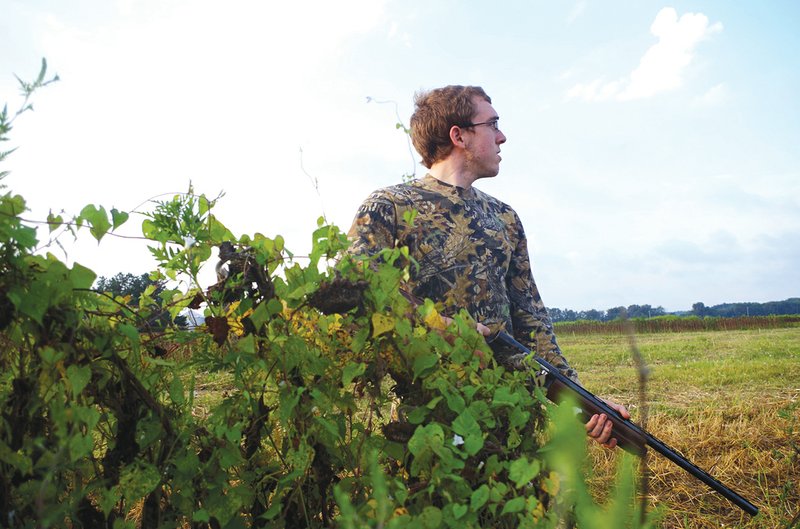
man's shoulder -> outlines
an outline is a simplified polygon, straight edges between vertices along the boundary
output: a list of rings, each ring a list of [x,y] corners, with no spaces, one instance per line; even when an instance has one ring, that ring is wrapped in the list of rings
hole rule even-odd
[[[374,190],[367,198],[364,203],[377,203],[397,205],[413,203],[421,198],[421,189],[416,180],[384,187]]]
[[[517,215],[515,210],[510,205],[491,195],[477,188],[473,188],[475,192],[476,199],[489,205],[494,210],[501,213],[508,213],[516,217]]]

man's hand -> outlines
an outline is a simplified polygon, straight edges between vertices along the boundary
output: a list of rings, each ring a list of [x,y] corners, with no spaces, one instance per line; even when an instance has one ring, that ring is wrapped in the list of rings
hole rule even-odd
[[[478,322],[476,325],[476,329],[482,336],[486,337],[491,336],[492,332],[487,326],[483,324]],[[453,322],[452,318],[445,316],[441,316],[445,326],[449,326]]]
[[[613,422],[604,414],[594,414],[585,425],[588,436],[603,446],[610,449],[617,445],[617,439],[612,437],[612,430]],[[620,414],[625,419],[629,419],[630,415],[626,407],[604,398],[605,403]]]
[[[492,332],[487,326],[483,324],[478,322],[476,326],[477,331],[485,337],[491,336]]]

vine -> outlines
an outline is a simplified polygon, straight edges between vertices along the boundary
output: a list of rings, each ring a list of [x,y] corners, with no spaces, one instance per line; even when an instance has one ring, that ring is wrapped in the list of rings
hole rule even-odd
[[[581,527],[641,527],[629,472],[607,510],[595,505],[580,474],[585,437],[565,406],[551,424],[549,406],[526,372],[508,371],[491,359],[491,352],[465,312],[446,329],[433,302],[411,305],[398,288],[408,276],[409,258],[406,249],[386,250],[371,260],[346,256],[347,235],[321,218],[307,263],[297,263],[280,236],[234,235],[213,213],[216,201],[190,190],[153,203],[141,226],[159,266],[151,278],[177,280],[188,288],[145,291],[137,302],[93,290],[95,273],[78,263],[70,267],[51,255],[37,255],[37,229],[24,220],[25,199],[8,191],[0,199],[0,519],[2,527],[181,527],[204,528],[269,527],[556,527],[559,518],[573,509]],[[130,219],[127,213],[89,205],[69,222],[77,235],[86,230],[99,241]],[[145,322],[167,310],[173,319],[187,307],[204,311],[206,324],[190,331],[170,324],[155,329]],[[216,253],[221,259],[218,284],[203,289],[197,278]],[[220,390],[204,395],[201,386],[214,378],[225,381]],[[45,84],[45,62],[40,76],[26,96]],[[182,357],[167,354],[179,348],[189,352]],[[10,130],[4,110],[2,137]]]

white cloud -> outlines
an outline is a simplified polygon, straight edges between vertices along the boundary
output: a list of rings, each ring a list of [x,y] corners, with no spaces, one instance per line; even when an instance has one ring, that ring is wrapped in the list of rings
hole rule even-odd
[[[571,24],[581,16],[583,15],[587,6],[587,0],[579,0],[572,8],[569,13],[567,17],[567,23]]]
[[[703,94],[695,99],[695,103],[701,106],[714,106],[723,104],[729,99],[729,91],[725,83],[719,83],[712,87]]]
[[[578,83],[568,90],[565,99],[582,99],[588,101],[618,100],[623,101],[646,98],[679,88],[683,85],[686,70],[694,58],[696,45],[722,30],[722,24],[718,22],[710,26],[708,17],[701,13],[686,13],[679,18],[675,9],[667,7],[659,11],[650,29],[652,34],[658,38],[658,42],[649,48],[641,58],[638,66],[629,74],[615,81],[608,82],[601,78],[587,83]]]

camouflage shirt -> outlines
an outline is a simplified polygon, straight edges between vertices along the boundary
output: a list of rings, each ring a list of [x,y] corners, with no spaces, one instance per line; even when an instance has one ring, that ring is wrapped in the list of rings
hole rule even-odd
[[[511,207],[473,187],[467,189],[447,184],[428,175],[421,179],[375,191],[361,204],[349,233],[351,253],[372,255],[384,248],[408,246],[410,254],[420,266],[411,268],[410,292],[418,298],[429,298],[443,304],[446,316],[464,308],[474,318],[494,331],[503,329],[557,367],[567,376],[577,380],[577,374],[568,364],[557,344],[552,324],[532,276],[526,238],[519,218]],[[406,212],[417,212],[412,224],[406,221]]]

